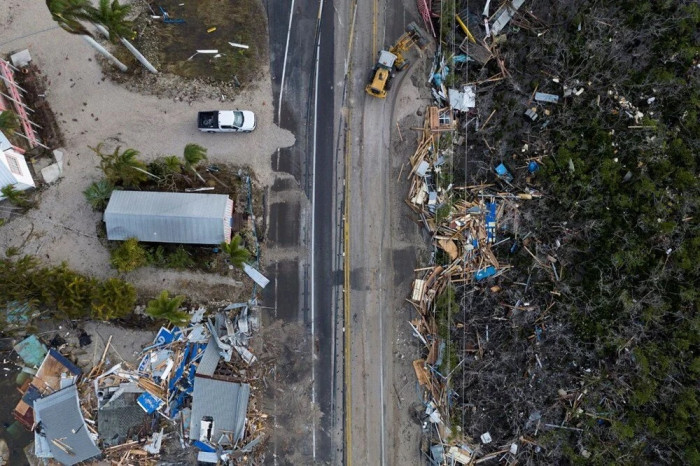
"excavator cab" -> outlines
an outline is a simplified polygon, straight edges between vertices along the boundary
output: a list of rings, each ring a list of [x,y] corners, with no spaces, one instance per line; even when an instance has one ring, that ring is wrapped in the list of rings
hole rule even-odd
[[[370,82],[365,89],[367,93],[373,96],[381,98],[385,98],[389,87],[389,83],[393,75],[393,70],[397,57],[397,56],[390,52],[386,51],[380,51],[378,62],[372,71],[372,75],[370,78]]]

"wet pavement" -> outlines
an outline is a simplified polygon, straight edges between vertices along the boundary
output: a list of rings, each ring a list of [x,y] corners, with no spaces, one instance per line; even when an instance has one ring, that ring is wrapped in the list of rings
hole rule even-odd
[[[296,186],[276,183],[270,195],[270,220],[268,248],[297,249],[302,251],[296,260],[287,260],[270,266],[267,271],[276,286],[267,288],[264,299],[267,306],[277,303],[277,316],[290,321],[302,321],[311,333],[311,259],[310,214],[315,216],[314,260],[315,298],[313,311],[315,343],[303,357],[312,363],[312,350],[316,353],[315,386],[317,403],[323,415],[316,428],[316,464],[331,462],[331,439],[334,342],[332,328],[336,310],[330,291],[339,278],[334,274],[333,237],[335,190],[335,159],[333,149],[333,122],[334,118],[333,95],[333,11],[330,4],[324,9],[320,29],[317,29],[318,6],[295,5],[289,37],[290,44],[285,68],[285,55],[290,13],[288,3],[269,0],[264,3],[268,12],[270,38],[270,61],[276,117],[278,125],[293,132],[297,144],[272,155],[270,164],[276,172],[289,174],[297,181]],[[313,453],[313,434],[302,439],[303,445],[287,445],[281,440],[272,442],[278,464],[292,464],[301,450],[306,462]],[[314,212],[295,200],[300,189],[309,203],[312,192],[314,150],[316,154],[316,178]],[[314,76],[317,33],[321,40],[318,83],[318,106],[314,110]]]

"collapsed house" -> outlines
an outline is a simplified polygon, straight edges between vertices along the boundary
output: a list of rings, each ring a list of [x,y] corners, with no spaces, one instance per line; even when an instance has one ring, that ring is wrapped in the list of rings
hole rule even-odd
[[[30,336],[24,343],[21,356],[26,356],[25,362],[31,364],[42,351],[45,355],[33,378],[29,379],[20,389],[23,394],[22,398],[18,403],[13,412],[13,416],[23,425],[31,430],[36,422],[33,405],[39,399],[58,391],[67,386],[73,384],[82,373],[80,369],[54,349],[47,350],[34,336]]]
[[[185,456],[195,453],[200,463],[226,464],[249,453],[264,439],[264,420],[267,416],[258,412],[251,397],[250,370],[257,370],[255,355],[249,349],[252,335],[259,327],[258,318],[250,309],[251,303],[234,303],[205,319],[206,309],[202,307],[191,313],[191,322],[185,327],[161,328],[150,345],[142,350],[139,363],[134,367],[123,361],[109,367],[107,356],[112,337],[106,343],[102,357],[86,374],[55,348],[48,349],[34,334],[13,346],[24,362],[24,371],[35,375],[22,386],[23,395],[13,412],[14,417],[35,436],[33,453],[40,461],[72,465],[97,457],[116,462],[129,460],[131,464],[153,464],[153,457],[161,454],[163,439],[174,438]]]
[[[226,195],[218,194],[124,191],[115,190],[111,196],[103,217],[106,226],[108,239],[120,241],[135,238],[142,242],[192,244],[217,245],[230,242],[232,231],[233,201]]]

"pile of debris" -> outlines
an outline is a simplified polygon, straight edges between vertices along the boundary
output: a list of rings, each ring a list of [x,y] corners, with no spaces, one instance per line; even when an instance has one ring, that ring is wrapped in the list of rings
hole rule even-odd
[[[260,451],[257,447],[264,440],[267,414],[259,413],[250,394],[255,388],[250,382],[258,379],[256,358],[248,348],[252,334],[258,329],[258,318],[254,314],[255,302],[232,304],[206,318],[206,308],[194,310],[187,328],[161,328],[151,345],[145,348],[137,368],[123,361],[107,369],[106,362],[112,336],[107,342],[101,359],[87,375],[55,349],[49,349],[32,334],[14,348],[27,365],[23,370],[35,373],[22,387],[23,396],[13,412],[16,419],[35,434],[34,455],[44,461],[54,460],[66,465],[102,458],[121,464],[154,464],[168,441],[179,448],[179,456],[196,454],[196,461],[207,464],[233,464],[242,460],[253,461]]]
[[[425,411],[421,415],[425,429],[432,425],[438,440],[431,451],[433,459],[449,460],[461,464],[469,464],[472,460],[492,458],[494,453],[481,456],[481,450],[464,439],[456,436],[449,424],[448,408],[456,395],[449,385],[450,374],[442,373],[446,350],[446,337],[439,332],[438,299],[451,284],[462,285],[482,282],[503,273],[510,267],[498,261],[493,251],[495,246],[508,242],[512,243],[511,252],[516,251],[524,238],[519,238],[520,215],[518,201],[536,198],[538,193],[527,188],[520,190],[513,185],[514,177],[503,163],[494,167],[495,183],[469,186],[454,186],[452,182],[453,152],[452,139],[446,144],[441,138],[449,128],[441,123],[441,110],[434,106],[428,108],[416,151],[410,158],[410,186],[406,202],[417,215],[416,221],[426,229],[434,248],[433,265],[415,270],[416,276],[409,301],[419,315],[410,322],[415,335],[425,346],[425,356],[413,362],[414,371],[424,394]],[[490,441],[486,432],[482,441],[485,445]],[[446,108],[443,112],[452,116],[452,109]],[[437,126],[434,115],[439,117]],[[456,367],[447,367],[453,372]]]

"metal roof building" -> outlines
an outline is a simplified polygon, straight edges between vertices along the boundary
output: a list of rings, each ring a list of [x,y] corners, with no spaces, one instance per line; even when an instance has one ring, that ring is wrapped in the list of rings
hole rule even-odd
[[[236,383],[199,376],[195,376],[190,423],[190,440],[200,440],[200,431],[203,418],[209,417],[213,418],[213,428],[210,436],[211,440],[218,443],[222,434],[226,432],[233,432],[233,442],[241,440],[243,436],[248,403],[250,394],[250,385]]]
[[[106,224],[108,240],[124,240],[134,237],[143,242],[217,245],[223,242],[230,242],[232,222],[233,202],[225,194],[207,194],[133,191],[113,191],[103,218]]]
[[[43,398],[39,398],[34,402],[35,420],[41,426],[37,428],[37,433],[46,439],[52,456],[62,464],[70,466],[102,454],[91,438],[83,417],[79,404],[77,387],[73,385],[69,386]]]

